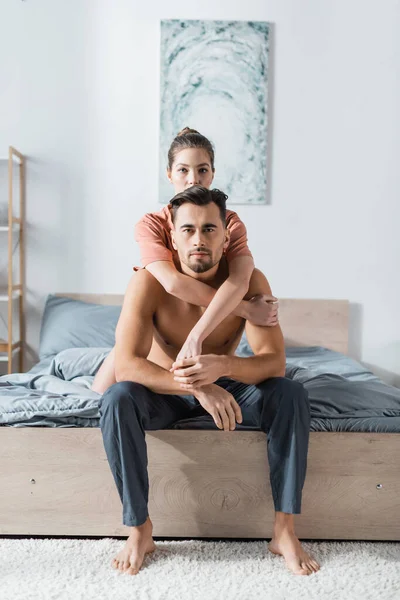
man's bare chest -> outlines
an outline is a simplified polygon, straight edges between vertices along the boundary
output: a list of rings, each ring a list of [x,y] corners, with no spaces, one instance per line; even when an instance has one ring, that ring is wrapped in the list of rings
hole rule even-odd
[[[153,319],[154,327],[154,336],[158,344],[163,346],[175,348],[179,350],[183,345],[187,338],[190,332],[205,312],[205,307],[196,306],[182,301],[172,296],[166,295],[156,312]],[[203,342],[203,353],[211,353],[222,354],[229,353],[232,346],[241,335],[243,330],[244,322],[241,317],[233,316],[227,316]]]

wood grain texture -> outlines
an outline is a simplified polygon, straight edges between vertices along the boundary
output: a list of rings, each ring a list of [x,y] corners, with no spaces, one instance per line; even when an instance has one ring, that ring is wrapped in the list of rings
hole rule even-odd
[[[156,537],[271,538],[274,513],[269,477],[266,436],[263,432],[178,430],[147,431],[150,488],[149,509]],[[0,491],[0,534],[108,536],[128,534],[128,528],[122,525],[122,507],[106,457],[99,428],[72,428],[0,427],[2,485]],[[310,432],[307,476],[303,492],[301,515],[295,515],[296,534],[305,539],[400,540],[400,523],[398,517],[400,506],[400,434]]]

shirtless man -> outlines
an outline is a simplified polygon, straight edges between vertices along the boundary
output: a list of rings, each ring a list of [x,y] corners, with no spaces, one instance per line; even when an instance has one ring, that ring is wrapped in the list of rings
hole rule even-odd
[[[318,563],[304,551],[294,531],[294,514],[301,513],[301,495],[306,473],[310,418],[308,396],[302,385],[285,377],[285,358],[283,338],[280,327],[259,327],[232,313],[204,340],[202,356],[174,362],[188,334],[204,312],[204,308],[187,303],[168,293],[147,270],[143,269],[133,275],[128,286],[116,331],[115,362],[116,383],[110,386],[100,400],[100,422],[105,450],[123,506],[123,524],[130,528],[130,534],[124,547],[111,562],[114,568],[129,574],[138,574],[145,556],[156,549],[152,536],[153,527],[148,512],[148,481],[145,430],[166,429],[178,420],[201,414],[211,414],[217,428],[227,431],[235,430],[235,421],[244,425],[256,425],[267,434],[271,486],[275,510],[273,537],[268,546],[270,551],[283,556],[289,569],[297,575],[309,575],[320,568]],[[228,276],[228,268],[223,253],[229,242],[229,233],[225,226],[225,193],[194,186],[173,197],[173,244],[178,253],[182,272],[217,289]],[[245,300],[261,294],[272,295],[265,275],[255,268]],[[244,358],[233,355],[245,328],[254,356]]]

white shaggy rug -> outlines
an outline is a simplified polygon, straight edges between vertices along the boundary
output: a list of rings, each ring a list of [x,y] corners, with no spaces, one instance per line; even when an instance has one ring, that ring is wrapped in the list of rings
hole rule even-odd
[[[123,546],[126,539],[104,538],[99,539],[39,538],[14,539],[0,537],[0,600],[7,600],[191,600],[326,600],[400,600],[400,543],[388,542],[302,542],[304,548],[314,556],[321,566],[319,571],[309,576],[295,576],[285,568],[284,558],[269,553],[266,541],[205,541],[201,540],[163,541],[154,540],[158,549],[146,558],[141,571],[135,576],[120,573],[111,568],[111,559]]]

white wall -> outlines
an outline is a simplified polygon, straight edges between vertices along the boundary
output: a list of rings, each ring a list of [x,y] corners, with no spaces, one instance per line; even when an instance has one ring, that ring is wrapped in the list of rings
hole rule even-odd
[[[396,0],[285,1],[248,0],[156,1],[141,3],[124,0],[69,0],[28,0],[24,2],[0,0],[0,155],[12,144],[29,156],[27,192],[27,233],[28,339],[33,351],[37,350],[41,312],[48,292],[74,291],[123,293],[133,266],[140,260],[133,238],[133,226],[143,213],[161,208],[157,203],[159,68],[159,19],[177,18],[265,20],[275,24],[271,51],[269,205],[258,207],[237,206],[237,210],[248,227],[249,241],[258,267],[265,272],[277,297],[346,298],[351,301],[350,352],[390,383],[400,385],[400,341],[399,238],[400,142],[400,38],[400,3]],[[4,265],[4,245],[2,251],[0,270]]]

